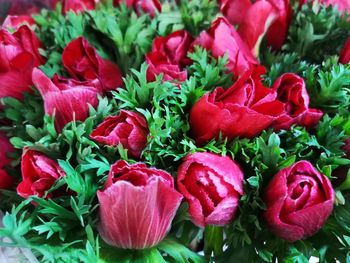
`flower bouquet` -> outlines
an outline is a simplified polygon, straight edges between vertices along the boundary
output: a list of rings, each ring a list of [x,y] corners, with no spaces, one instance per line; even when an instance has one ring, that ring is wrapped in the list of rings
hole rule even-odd
[[[312,259],[321,262],[350,262],[350,77],[349,2],[338,0],[305,1],[281,0],[193,0],[189,1],[129,0],[83,0],[2,1],[0,5],[0,160],[0,208],[3,214],[0,230],[0,262],[193,262],[308,262]]]

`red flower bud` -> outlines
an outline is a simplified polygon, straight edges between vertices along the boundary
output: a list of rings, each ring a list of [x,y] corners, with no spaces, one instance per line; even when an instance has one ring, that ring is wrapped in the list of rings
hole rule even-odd
[[[189,212],[194,223],[201,227],[208,225],[223,225],[227,224],[234,218],[239,202],[240,198],[243,194],[243,172],[237,163],[228,157],[225,157],[210,153],[196,153],[187,156],[179,168],[177,181],[179,190],[184,196],[189,205]]]
[[[166,235],[170,228],[171,223],[182,200],[182,195],[174,189],[173,178],[167,172],[153,168],[148,168],[145,164],[139,163],[131,165],[122,160],[112,165],[104,189],[97,193],[100,206],[100,212],[99,232],[104,241],[113,246],[130,249],[142,249],[154,246],[160,242]]]
[[[92,139],[98,142],[111,146],[116,146],[120,143],[127,150],[131,157],[140,158],[141,152],[145,148],[147,141],[147,136],[149,132],[146,120],[141,114],[129,111],[121,110],[118,116],[110,116],[105,119],[90,135]]]
[[[65,175],[64,171],[60,167],[57,162],[49,158],[43,154],[39,152],[31,150],[24,150],[22,157],[21,165],[22,177],[22,182],[18,185],[17,189],[17,193],[24,198],[27,198],[32,195],[36,195],[39,197],[43,197],[46,191],[48,191],[54,184],[57,180]],[[55,197],[55,192],[52,192],[46,197],[49,198]]]
[[[193,41],[193,39],[187,31],[181,30],[170,34],[166,37],[159,37],[154,39],[152,47],[152,51],[146,55],[146,60],[149,67],[147,73],[147,81],[154,81],[156,76],[162,73],[164,81],[174,80],[175,79],[179,81],[185,81],[187,78],[187,73],[185,67],[191,63],[191,61],[187,56],[190,46]]]
[[[265,190],[264,198],[267,209],[264,215],[266,222],[274,233],[278,236],[291,242],[306,238],[316,233],[323,225],[331,213],[333,208],[334,196],[334,191],[330,182],[327,177],[319,173],[308,161],[301,161],[289,167],[281,170],[275,175]]]

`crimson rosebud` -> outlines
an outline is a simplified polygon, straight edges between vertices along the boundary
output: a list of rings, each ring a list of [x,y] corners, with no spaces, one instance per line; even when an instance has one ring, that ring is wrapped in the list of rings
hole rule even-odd
[[[228,157],[225,157],[210,153],[195,153],[185,157],[183,162],[178,169],[177,185],[179,190],[184,196],[189,205],[189,213],[194,223],[201,227],[208,225],[224,225],[229,223],[234,217],[237,210],[240,198],[243,194],[243,172],[237,163]]]
[[[327,177],[319,173],[308,161],[300,161],[289,167],[281,170],[275,175],[265,190],[264,198],[267,209],[264,214],[264,217],[271,230],[278,236],[288,241],[292,242],[309,237],[316,233],[323,225],[331,213],[333,208],[334,196],[334,191],[330,182]]]
[[[127,149],[130,156],[136,158],[140,158],[142,151],[145,147],[147,142],[147,136],[149,132],[147,122],[145,118],[141,114],[129,111],[121,110],[117,116],[109,116],[91,133],[90,137],[94,140],[101,143],[111,146],[115,146],[120,143],[126,149]]]
[[[113,5],[116,7],[120,5],[120,4],[124,2],[129,8],[133,8],[137,14],[140,11],[142,11],[151,15],[151,17],[154,17],[155,13],[161,11],[161,4],[159,0],[113,0]]]
[[[123,85],[122,74],[118,66],[110,61],[107,60],[98,55],[95,49],[89,44],[87,40],[82,37],[79,37],[68,44],[65,48],[62,55],[62,61],[64,66],[71,76],[78,80],[84,81],[89,80],[93,80],[97,79],[100,81],[102,88],[102,92],[106,93],[107,92],[115,89]]]
[[[248,71],[232,86],[226,90],[222,88],[217,88],[211,93],[206,93],[193,107],[190,112],[189,121],[192,135],[198,144],[201,145],[215,138],[219,137],[220,132],[230,140],[236,137],[251,138],[257,135],[263,130],[270,126],[284,111],[284,104],[276,99],[277,95],[275,91],[266,87],[262,84],[261,75],[265,73],[264,67],[256,67],[254,70]]]
[[[66,124],[74,120],[79,121],[83,121],[89,116],[89,105],[96,108],[98,104],[98,100],[97,96],[99,91],[96,87],[98,87],[98,84],[91,81],[83,82],[72,80],[68,80],[54,76],[53,80],[50,80],[40,69],[33,69],[33,82],[35,86],[40,92],[43,98],[44,102],[45,113],[51,116],[55,115],[55,127],[60,132]]]
[[[162,73],[164,81],[174,80],[185,81],[187,78],[187,73],[185,67],[191,63],[190,59],[186,56],[193,41],[193,39],[187,31],[181,30],[170,34],[166,37],[159,37],[154,39],[152,46],[152,51],[146,55],[146,60],[149,66],[147,73],[147,81],[154,81],[156,76]]]
[[[243,41],[233,26],[229,24],[227,20],[223,18],[217,18],[212,24],[209,30],[202,32],[197,38],[192,45],[198,45],[210,51],[211,51],[212,56],[216,57],[224,56],[226,53],[228,56],[228,62],[227,66],[229,70],[233,73],[235,78],[237,78],[245,72],[250,69],[252,65],[257,65],[258,62],[251,52],[247,46]]]
[[[61,168],[56,161],[49,158],[42,153],[36,151],[30,150],[24,150],[22,157],[21,164],[22,180],[17,188],[17,193],[24,198],[27,198],[32,195],[36,195],[39,197],[43,197],[46,191],[48,191],[54,184],[57,180],[65,175],[64,171]],[[55,191],[48,194],[47,198],[51,198],[55,197]]]
[[[0,98],[7,97],[13,97],[19,99],[23,98],[23,92],[30,91],[30,85],[32,85],[32,72],[34,67],[39,66],[45,62],[40,55],[38,50],[41,46],[40,42],[33,31],[32,31],[25,25],[19,28],[15,33],[11,34],[6,30],[0,28],[0,81],[1,85],[0,92]]]
[[[160,242],[166,235],[171,226],[171,223],[182,200],[182,195],[174,189],[173,178],[167,172],[153,168],[148,168],[144,163],[138,163],[130,165],[121,159],[111,167],[104,189],[97,192],[100,208],[99,232],[104,241],[113,246],[129,249],[142,249],[154,246]]]
[[[344,46],[341,51],[340,55],[339,62],[343,64],[348,64],[350,61],[350,38],[348,38]]]
[[[31,26],[35,25],[35,21],[34,20],[31,16],[23,15],[16,16],[14,15],[8,15],[2,25],[3,28],[10,29],[17,29],[23,25]]]
[[[305,84],[304,79],[295,74],[291,73],[284,74],[276,80],[273,86],[273,90],[277,92],[278,99],[285,104],[285,110],[283,114],[274,122],[273,127],[278,130],[281,129],[288,129],[294,124],[308,128],[312,128],[316,126],[323,114],[320,110],[314,109],[309,109],[309,96]]]
[[[12,145],[9,141],[5,134],[1,133],[0,134],[0,150],[1,148],[0,155],[0,168],[2,168],[7,165],[10,164],[11,160],[9,159],[7,154],[13,151],[14,149]]]

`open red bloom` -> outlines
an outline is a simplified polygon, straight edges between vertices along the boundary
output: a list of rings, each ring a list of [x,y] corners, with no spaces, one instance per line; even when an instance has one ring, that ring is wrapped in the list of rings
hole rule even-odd
[[[57,162],[49,158],[43,154],[39,152],[31,150],[24,150],[21,161],[22,181],[17,188],[17,192],[21,197],[27,198],[32,195],[36,195],[39,197],[43,197],[46,191],[48,191],[54,184],[57,180],[65,175],[64,171],[60,167]],[[50,198],[55,197],[54,192],[52,192],[46,197]]]
[[[313,235],[322,227],[331,213],[333,208],[334,196],[334,191],[330,182],[327,177],[321,174],[307,161],[301,161],[289,167],[282,170],[275,175],[265,190],[264,198],[267,209],[264,215],[266,222],[274,233],[278,236],[291,242],[293,242]]]
[[[276,100],[277,94],[272,90],[264,86],[261,80],[261,76],[265,71],[264,67],[259,67],[252,71],[248,71],[231,87],[226,90],[222,88],[217,88],[211,93],[205,94],[193,107],[190,112],[189,121],[192,135],[198,144],[201,145],[215,138],[219,137],[220,132],[230,140],[236,137],[250,138],[255,136],[268,127],[284,112],[284,105],[280,101]]]
[[[89,81],[97,79],[100,81],[103,93],[113,90],[115,90],[123,85],[122,74],[118,66],[110,61],[106,60],[99,56],[95,49],[89,44],[87,40],[82,37],[79,37],[68,44],[65,48],[62,54],[62,61],[64,66],[71,76],[78,80],[85,81],[89,80]]]
[[[273,127],[278,130],[281,129],[288,129],[294,124],[308,128],[312,128],[316,126],[320,119],[323,115],[322,111],[315,109],[309,109],[309,97],[304,80],[304,79],[295,74],[291,73],[284,74],[275,81],[273,88],[277,93],[277,99],[284,103],[285,112],[274,122]]]
[[[129,111],[121,110],[117,116],[110,116],[105,119],[91,134],[91,138],[98,142],[111,146],[116,146],[120,143],[126,149],[127,149],[130,156],[136,158],[140,158],[141,153],[145,147],[147,142],[147,136],[149,132],[147,122],[145,118],[141,114]]]
[[[55,117],[55,127],[60,132],[66,124],[74,120],[79,121],[83,121],[89,116],[89,105],[97,108],[98,102],[97,96],[99,93],[98,87],[99,87],[98,83],[90,81],[82,82],[60,78],[56,75],[51,81],[40,69],[33,69],[33,82],[35,86],[40,92],[43,98],[44,102],[45,113],[52,116],[53,114]]]
[[[178,169],[178,177],[177,181],[179,190],[184,196],[189,205],[189,212],[194,223],[201,227],[208,225],[224,225],[230,222],[235,215],[240,198],[243,194],[243,174],[239,166],[232,159],[214,154],[210,153],[195,153],[185,157],[183,162]]]
[[[44,60],[39,53],[39,48],[41,47],[41,43],[34,33],[28,26],[24,25],[17,29],[16,33],[10,34],[6,29],[0,29],[0,81],[1,85],[0,94],[0,98],[5,97],[13,97],[19,99],[23,98],[23,92],[30,91],[30,85],[32,85],[32,72],[34,67],[42,65]]]
[[[170,228],[171,223],[182,200],[182,195],[174,189],[173,178],[167,172],[153,168],[148,168],[145,164],[139,163],[131,165],[121,160],[112,165],[104,189],[97,192],[100,208],[100,213],[99,232],[104,241],[113,246],[130,249],[144,249],[158,244],[166,235]]]

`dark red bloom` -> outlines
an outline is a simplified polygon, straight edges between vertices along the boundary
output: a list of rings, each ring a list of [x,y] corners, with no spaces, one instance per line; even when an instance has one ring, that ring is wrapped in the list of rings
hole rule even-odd
[[[24,150],[21,162],[22,180],[17,188],[17,193],[24,198],[27,198],[32,195],[36,195],[39,197],[43,197],[46,191],[50,190],[50,189],[59,178],[65,176],[64,172],[61,168],[56,161],[49,158],[42,153],[36,151],[30,150]],[[51,198],[55,197],[55,193],[53,192],[48,194],[47,198]]]
[[[221,131],[223,136],[231,140],[236,137],[251,138],[257,135],[263,130],[270,126],[284,111],[284,104],[276,99],[277,95],[274,91],[264,86],[261,80],[261,76],[266,70],[262,67],[257,67],[253,71],[247,72],[231,87],[226,90],[222,88],[217,88],[211,93],[205,94],[193,107],[190,112],[189,121],[192,135],[198,144],[201,145],[210,140],[218,137]]]
[[[334,199],[334,191],[328,178],[318,172],[308,161],[301,161],[289,167],[282,170],[275,175],[265,190],[264,198],[267,209],[264,214],[267,223],[272,231],[278,236],[291,242],[303,239],[313,235],[323,226],[329,216],[332,212]]]
[[[113,2],[114,6],[118,6],[122,3],[124,2],[127,6],[134,9],[136,13],[139,13],[139,11],[142,11],[149,14],[153,17],[154,17],[155,13],[161,11],[161,4],[159,0],[113,0]]]
[[[25,25],[19,28],[15,33],[11,34],[6,29],[0,29],[0,81],[1,85],[0,94],[0,98],[5,97],[13,97],[19,99],[23,98],[23,92],[30,91],[30,85],[32,85],[32,72],[34,67],[39,66],[44,63],[44,60],[39,53],[39,48],[41,47],[41,43],[34,33]]]
[[[115,90],[123,85],[122,74],[118,66],[110,61],[107,60],[98,55],[95,49],[89,44],[87,40],[82,37],[79,37],[68,44],[64,50],[62,56],[62,61],[64,66],[71,76],[78,80],[84,81],[89,80],[93,80],[97,79],[100,81],[102,88],[102,92],[106,93],[107,91]]]
[[[340,55],[339,62],[343,64],[348,64],[350,61],[350,39],[349,37],[341,51]]]
[[[202,32],[194,42],[192,46],[197,45],[201,46],[210,51],[212,55],[216,58],[228,54],[228,62],[227,66],[229,70],[233,73],[236,79],[241,76],[253,66],[258,64],[258,62],[251,52],[247,46],[243,41],[233,26],[229,24],[227,20],[223,18],[217,18],[212,24],[209,30]]]
[[[273,90],[277,92],[278,96],[278,100],[284,103],[285,110],[283,115],[281,116],[274,122],[273,127],[278,130],[281,129],[288,129],[294,124],[308,128],[312,128],[316,126],[323,115],[322,111],[315,109],[309,109],[309,97],[304,80],[304,79],[295,74],[291,73],[284,74],[276,80],[273,86]]]
[[[45,113],[52,116],[53,114],[55,117],[55,127],[60,132],[66,124],[74,120],[79,121],[84,121],[89,115],[89,104],[93,107],[97,107],[98,103],[97,95],[99,94],[99,89],[98,91],[99,84],[95,82],[91,81],[82,82],[60,78],[56,75],[51,81],[40,69],[33,69],[33,82],[35,86],[40,92],[43,98],[44,102]]]
[[[113,246],[130,249],[142,249],[154,246],[160,242],[165,237],[171,226],[171,223],[182,200],[182,195],[175,190],[173,180],[170,174],[164,171],[153,168],[148,168],[144,163],[138,163],[130,165],[121,159],[111,167],[104,189],[97,193],[100,206],[100,212],[99,232],[104,241]]]
[[[186,56],[192,43],[193,39],[187,31],[181,30],[170,34],[166,37],[159,37],[154,39],[152,47],[152,51],[146,55],[146,60],[149,66],[147,73],[147,81],[154,81],[156,76],[162,73],[164,81],[174,80],[185,81],[187,78],[187,73],[185,67],[191,63],[190,59]]]
[[[105,119],[90,135],[92,139],[98,142],[111,146],[116,146],[120,143],[126,149],[127,149],[130,156],[136,158],[140,158],[140,156],[147,143],[147,136],[149,132],[147,122],[145,118],[141,114],[129,111],[121,110],[117,116],[110,116]]]
[[[188,155],[184,158],[184,162],[179,166],[177,182],[179,190],[184,196],[189,205],[189,212],[194,223],[201,227],[208,225],[223,225],[227,224],[234,218],[239,202],[240,198],[243,194],[243,174],[238,164],[228,157],[225,157],[210,153],[196,153]]]

